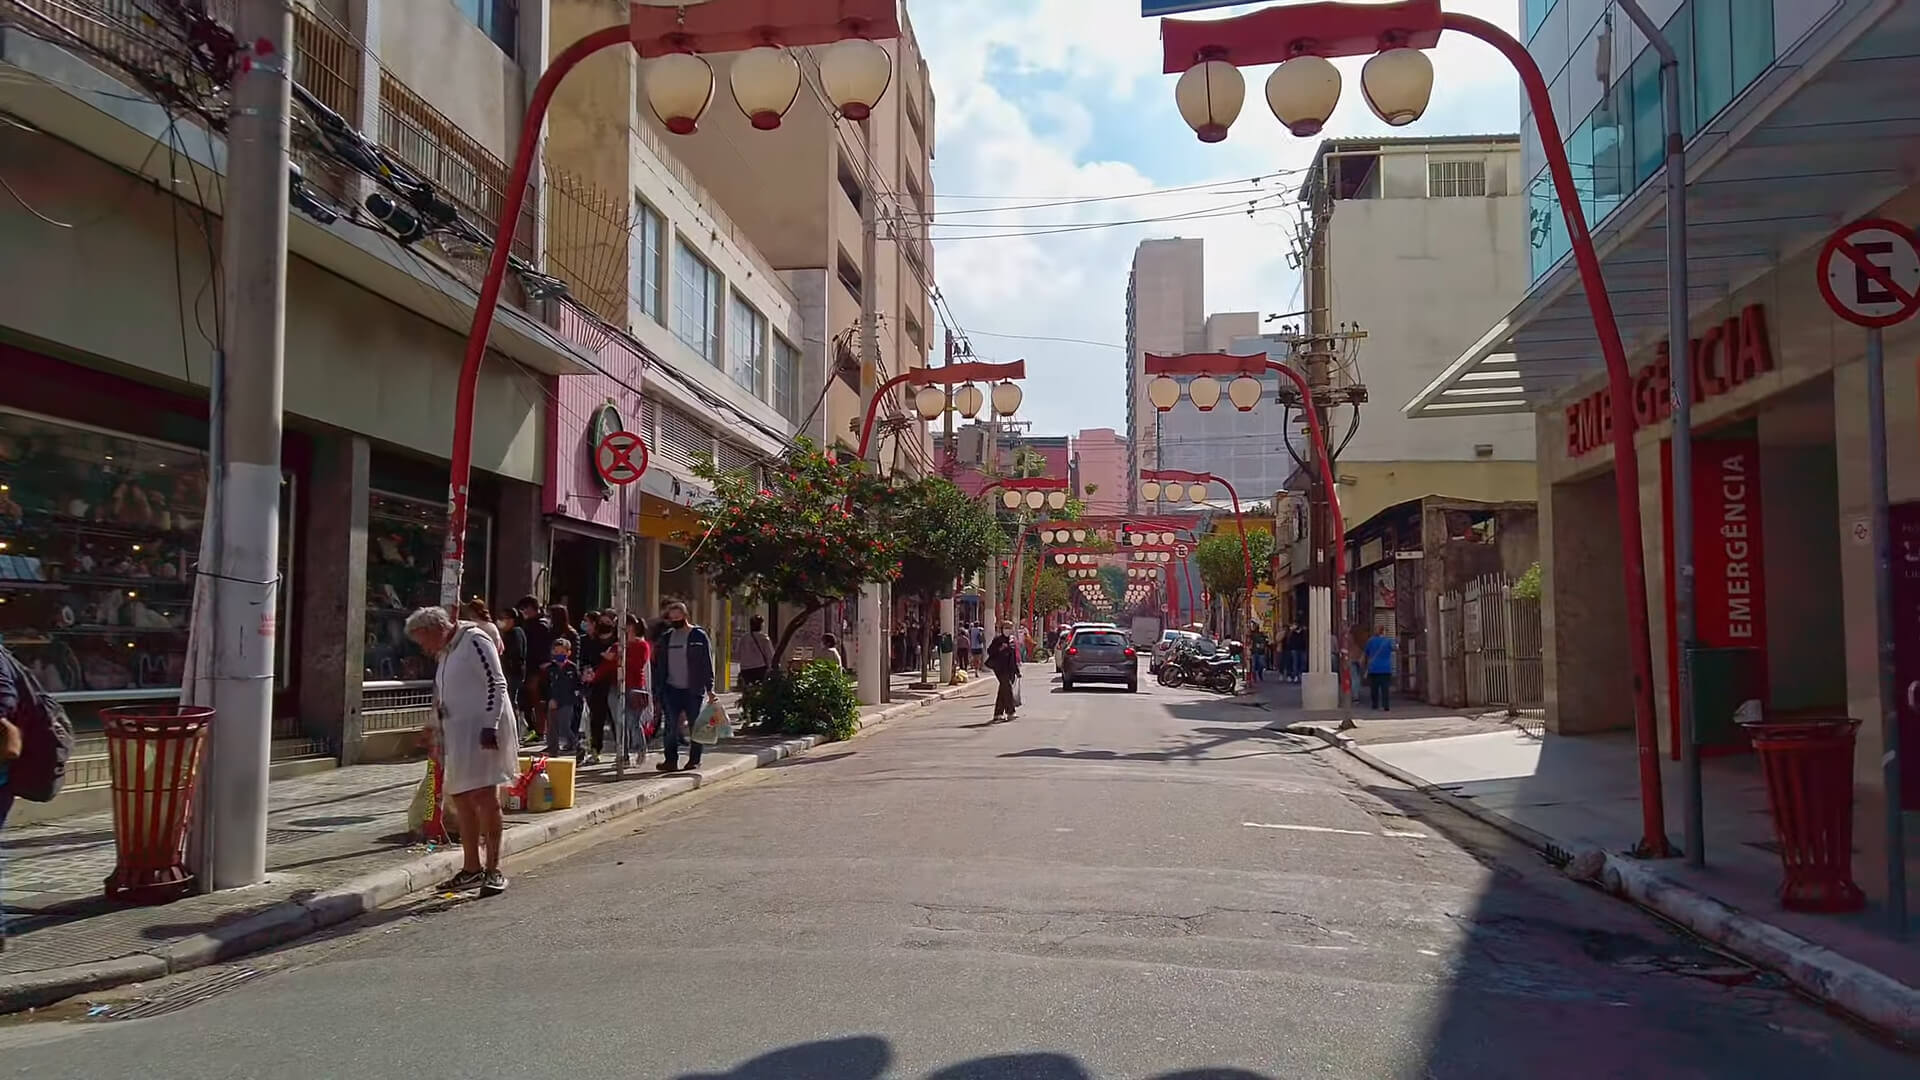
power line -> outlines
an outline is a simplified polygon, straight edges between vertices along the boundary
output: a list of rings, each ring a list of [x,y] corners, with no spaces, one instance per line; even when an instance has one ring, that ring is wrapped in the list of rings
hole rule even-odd
[[[1148,224],[1186,222],[1245,216],[1250,218],[1259,213],[1270,212],[1280,209],[1275,207],[1227,209],[1125,221],[1100,222],[1066,227],[1045,228],[1032,231],[1013,231],[1002,233],[934,237],[936,241],[943,244],[970,241],[1021,238],[1056,235]]]
[[[1136,192],[1075,197],[1004,196],[1009,199],[1030,198],[1047,200],[1007,206],[980,207],[960,210],[936,210],[923,212],[922,217],[937,217],[1010,212],[1022,210],[1129,200],[1183,193],[1229,194],[1223,188],[1243,189],[1250,192],[1261,190],[1256,186],[1266,180],[1275,179],[1306,170],[1296,169],[1279,171],[1248,178],[1223,180],[1171,187],[1150,189]],[[932,198],[961,197],[936,192]],[[990,198],[984,195],[971,198]]]

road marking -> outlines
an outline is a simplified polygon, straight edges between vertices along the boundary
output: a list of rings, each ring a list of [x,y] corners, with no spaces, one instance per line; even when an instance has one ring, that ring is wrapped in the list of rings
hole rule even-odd
[[[1268,823],[1249,822],[1243,822],[1243,826],[1251,828],[1360,836],[1379,836],[1391,838],[1424,839],[1429,838],[1427,834],[1412,831],[1396,830],[1384,830],[1380,832],[1300,824]]]

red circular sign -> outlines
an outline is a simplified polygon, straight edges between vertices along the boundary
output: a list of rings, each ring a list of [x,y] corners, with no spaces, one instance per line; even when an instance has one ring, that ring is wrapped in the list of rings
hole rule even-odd
[[[598,474],[610,484],[623,485],[637,481],[648,468],[649,456],[645,443],[636,433],[617,431],[606,435],[595,448],[595,467]]]
[[[1184,559],[1188,556],[1189,552],[1187,545],[1183,543],[1174,545],[1174,553],[1177,559]]]
[[[1816,263],[1816,276],[1821,295],[1830,308],[1843,319],[1868,328],[1883,328],[1903,321],[1920,311],[1920,237],[1901,223],[1885,219],[1864,219],[1841,228],[1828,239]]]

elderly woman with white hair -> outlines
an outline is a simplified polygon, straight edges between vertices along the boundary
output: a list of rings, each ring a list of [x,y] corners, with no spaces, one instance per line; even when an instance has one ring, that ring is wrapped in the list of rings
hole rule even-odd
[[[499,867],[503,823],[498,788],[516,777],[520,733],[500,655],[491,637],[473,622],[455,622],[445,608],[428,607],[415,610],[405,622],[406,634],[437,663],[434,681],[434,716],[427,732],[441,758],[443,787],[453,798],[464,856],[464,867],[445,887],[456,892],[478,886],[483,896],[504,892],[508,882]]]

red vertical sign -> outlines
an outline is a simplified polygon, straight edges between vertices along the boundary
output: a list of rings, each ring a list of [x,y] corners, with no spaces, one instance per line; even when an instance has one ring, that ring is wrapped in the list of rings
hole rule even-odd
[[[1890,506],[1892,570],[1891,598],[1893,605],[1895,652],[1895,681],[1901,744],[1901,806],[1908,810],[1920,809],[1920,502],[1908,502]]]
[[[1702,439],[1693,444],[1693,477],[1695,593],[1695,634],[1697,645],[1709,648],[1751,648],[1765,652],[1767,645],[1764,559],[1759,447],[1755,438]],[[1663,489],[1668,643],[1671,756],[1680,757],[1678,686],[1671,674],[1677,670],[1677,640],[1674,630],[1674,577],[1671,463],[1670,444],[1663,442]]]

